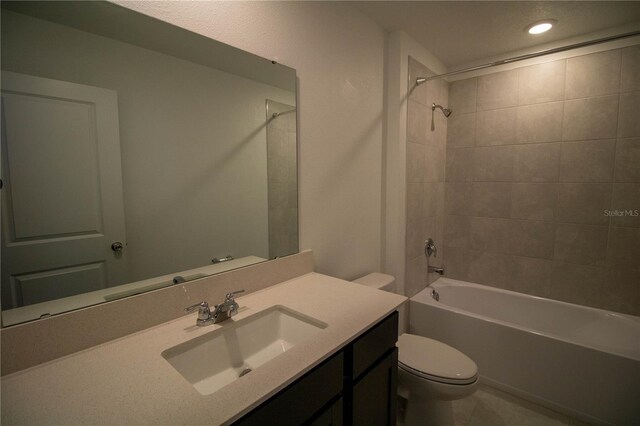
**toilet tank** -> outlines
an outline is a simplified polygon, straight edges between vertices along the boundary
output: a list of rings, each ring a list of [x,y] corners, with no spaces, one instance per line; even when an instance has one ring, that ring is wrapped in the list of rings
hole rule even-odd
[[[396,288],[395,283],[395,278],[390,275],[375,272],[361,277],[357,279],[353,280],[353,282],[370,287],[390,292],[395,293]]]

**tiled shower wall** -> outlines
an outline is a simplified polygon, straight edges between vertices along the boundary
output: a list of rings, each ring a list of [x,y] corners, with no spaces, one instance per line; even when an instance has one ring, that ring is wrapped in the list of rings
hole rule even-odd
[[[545,63],[453,82],[450,86],[450,103],[454,112],[449,120],[446,161],[445,245],[447,276],[525,293],[632,314],[640,315],[640,122],[640,45]]]
[[[424,254],[424,242],[427,237],[433,238],[441,250],[437,257],[431,259],[432,266],[440,266],[442,262],[442,244],[443,238],[445,158],[447,134],[447,121],[438,109],[433,115],[434,130],[431,130],[432,113],[431,108],[432,103],[446,106],[448,102],[448,83],[441,79],[428,82],[419,86],[415,86],[415,78],[433,75],[433,72],[413,58],[409,58],[409,93],[407,109],[407,200],[405,284],[405,295],[412,296],[426,286],[427,279],[431,282],[438,278],[431,273],[427,278],[427,264]]]
[[[270,100],[267,100],[267,147],[268,203],[269,255],[269,259],[289,255],[298,252],[298,218],[297,171],[296,114],[295,107]],[[279,113],[278,117],[273,117],[273,113]]]

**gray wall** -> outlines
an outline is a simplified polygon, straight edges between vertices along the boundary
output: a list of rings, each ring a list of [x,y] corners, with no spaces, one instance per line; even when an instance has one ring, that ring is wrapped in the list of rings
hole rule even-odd
[[[454,114],[449,120],[446,166],[445,241],[447,276],[550,298],[639,315],[640,311],[640,217],[627,215],[619,217],[607,216],[605,210],[640,210],[640,45],[484,75],[451,83],[450,101]]]
[[[300,190],[299,195],[300,249],[313,248],[317,272],[351,280],[380,268],[382,237],[382,182],[384,57],[385,33],[377,24],[348,4],[338,2],[187,2],[159,2],[137,2],[116,0],[118,4],[297,69],[298,93]]]

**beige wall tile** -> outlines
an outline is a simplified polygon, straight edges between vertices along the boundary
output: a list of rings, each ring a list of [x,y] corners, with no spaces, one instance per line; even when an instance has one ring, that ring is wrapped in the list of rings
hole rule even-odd
[[[513,107],[483,111],[478,111],[476,119],[476,145],[480,146],[512,144],[516,142],[516,115],[517,109]]]
[[[563,119],[563,140],[567,141],[580,140],[606,139],[615,137],[617,130],[618,106],[618,95],[607,96],[567,101],[565,101]]]
[[[592,141],[566,142],[562,143],[559,179],[563,182],[612,182],[615,157],[615,140],[597,140]]]
[[[445,86],[446,82],[440,78],[435,80],[430,80],[423,84],[427,86],[427,91],[426,106],[430,109],[433,103],[435,103],[447,107],[448,91],[448,86]]]
[[[293,208],[297,208],[298,206],[298,188],[297,181],[290,181],[288,184],[288,197],[289,207]]]
[[[574,264],[557,262],[554,266],[550,291],[550,297],[555,299],[577,304],[600,307],[602,303],[603,285],[607,279],[606,270],[600,268]]]
[[[509,235],[510,229],[510,221],[507,219],[501,219],[477,217],[470,217],[470,235],[469,248],[484,252],[503,253],[508,254],[510,247],[509,248],[510,239]]]
[[[518,69],[518,105],[525,105],[555,101],[559,101],[564,99],[565,72],[566,64],[566,60],[558,60],[541,64],[525,67]]]
[[[610,220],[611,226],[640,227],[640,183],[613,183],[613,194],[611,206],[612,214]]]
[[[435,212],[435,216],[443,217],[445,213],[445,182],[443,181],[441,182],[433,183],[436,190],[435,195],[437,202]]]
[[[445,215],[470,215],[472,214],[471,208],[472,206],[473,188],[473,183],[451,183],[447,182],[445,186]]]
[[[640,284],[640,271],[635,271],[623,269],[615,269],[613,270],[607,270],[607,276],[603,284],[603,308],[632,315],[640,316]]]
[[[623,138],[636,137],[640,136],[640,91],[634,91],[620,94],[618,128],[617,133],[619,138]]]
[[[563,102],[555,102],[526,106],[517,107],[517,143],[523,143],[547,142],[560,141],[562,138],[562,130]]]
[[[640,90],[640,45],[636,45],[622,49],[622,64],[620,90],[622,92]]]
[[[474,153],[473,148],[452,148],[446,150],[446,182],[465,182],[473,180],[473,173]]]
[[[420,257],[423,253],[422,249],[424,244],[425,230],[428,226],[435,226],[435,218],[425,218],[410,222],[407,222],[407,231],[405,243],[405,255],[407,259]]]
[[[419,183],[409,183],[407,186],[407,222],[414,222],[423,218],[426,217],[425,198],[425,184]]]
[[[471,238],[471,226],[472,218],[468,216],[446,216],[444,230],[444,240],[448,246],[466,248],[470,248]]]
[[[559,174],[560,143],[548,143],[546,144],[536,144],[517,146],[513,147],[514,153],[514,163],[513,178],[515,182],[557,182]]]
[[[423,174],[424,182],[440,182],[444,181],[445,171],[445,148],[437,148],[429,146],[425,146],[425,160]]]
[[[554,265],[553,261],[535,258],[515,256],[509,257],[509,277],[507,283],[507,288],[511,290],[527,294],[543,297],[550,297],[550,292],[551,280],[553,275]]]
[[[426,161],[425,160],[425,151],[426,147],[423,145],[411,142],[407,142],[407,181],[410,183],[415,183],[424,182],[425,176]]]
[[[444,241],[444,216],[437,216],[433,222],[429,221],[426,223],[421,245],[421,255],[424,256],[424,246],[426,238],[432,238],[439,250],[443,247]],[[444,256],[443,253],[439,251],[436,255],[433,261],[439,264],[443,263]]]
[[[640,183],[640,138],[633,138],[631,139],[618,139],[616,143],[615,170],[615,182],[636,182]]]
[[[423,186],[423,193],[424,211],[425,217],[434,217],[438,215],[438,212],[443,210],[444,198],[444,183],[436,183],[425,183]]]
[[[511,181],[513,177],[514,150],[512,146],[497,146],[493,147],[478,147],[474,149],[474,170],[473,175],[474,181],[489,182],[493,182],[497,181],[506,182]]]
[[[405,295],[408,297],[412,297],[423,289],[426,285],[426,269],[423,265],[424,261],[421,257],[409,259],[406,264]]]
[[[450,278],[469,281],[469,274],[470,266],[476,252],[465,248],[457,247],[452,247],[448,245],[444,247],[445,265],[445,275]]]
[[[561,222],[578,223],[598,225],[609,225],[609,219],[605,214],[605,210],[610,209],[612,192],[612,184],[586,183],[559,183],[558,193],[557,220]]]
[[[555,231],[553,223],[547,222],[519,220],[511,220],[509,228],[509,253],[518,256],[532,257],[544,259],[553,259],[554,251],[554,237]]]
[[[509,265],[509,258],[507,255],[477,251],[472,254],[468,272],[469,280],[473,282],[500,288],[505,288],[507,284]]]
[[[427,123],[430,118],[431,111],[425,106],[412,100],[409,100],[407,110],[407,135],[408,141],[425,145],[426,141]]]
[[[604,266],[605,260],[605,255],[603,248],[607,246],[608,230],[608,226],[602,226],[575,224],[568,224],[558,223],[556,227],[554,260],[562,262],[576,263],[581,265]]]
[[[460,80],[450,83],[449,100],[450,107],[455,114],[462,114],[476,111],[477,87],[477,78],[469,78],[471,79]]]
[[[640,267],[635,265],[640,257],[640,217],[605,217],[605,210],[631,210],[627,205],[640,203],[640,92],[640,46],[547,63],[455,82],[450,85],[450,105],[454,113],[447,123],[447,146],[475,147],[464,150],[447,150],[445,221],[443,239],[447,276],[587,305],[635,314],[640,313]]]
[[[289,183],[282,183],[274,182],[269,184],[268,189],[268,207],[270,210],[277,209],[281,209],[286,208],[289,204]]]
[[[447,124],[447,146],[454,147],[471,146],[475,145],[475,137],[476,113],[460,114],[454,113],[449,118]]]
[[[473,184],[473,190],[471,212],[476,216],[502,218],[508,218],[510,214],[511,198],[511,183],[482,182]]]
[[[607,249],[606,258],[607,267],[614,269],[618,268],[627,270],[640,271],[640,228],[633,228],[611,227]]]
[[[409,99],[420,103],[426,106],[427,105],[427,93],[428,89],[426,84],[422,84],[416,87],[415,82],[417,77],[427,77],[435,74],[429,70],[429,69],[413,58],[409,57],[408,71],[409,75],[408,77]]]
[[[567,59],[565,99],[572,99],[592,97],[618,93],[620,83],[621,55],[620,49],[607,51],[575,57]]]
[[[511,70],[485,75],[478,78],[477,110],[482,110],[511,107],[517,105],[517,70]]]
[[[446,148],[448,135],[449,119],[442,116],[439,118],[441,122],[436,129],[435,134],[435,143],[437,147],[442,148]]]
[[[433,147],[445,147],[446,145],[449,121],[443,114],[435,113],[433,114],[434,124],[434,130],[431,130],[431,121],[428,122],[428,128],[426,132],[426,145]],[[431,112],[429,107],[429,117],[431,117]]]
[[[558,197],[557,184],[553,183],[512,183],[511,206],[511,218],[531,220],[554,221],[555,217],[556,203]]]

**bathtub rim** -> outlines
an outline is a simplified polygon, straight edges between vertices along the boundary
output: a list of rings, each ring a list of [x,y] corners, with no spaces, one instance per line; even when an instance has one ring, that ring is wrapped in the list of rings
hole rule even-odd
[[[440,302],[433,299],[430,294],[431,289],[437,290],[441,286],[473,287],[480,288],[487,291],[494,292],[503,293],[522,298],[530,298],[575,309],[595,311],[600,314],[616,317],[640,327],[640,317],[605,310],[542,297],[513,291],[481,284],[454,279],[446,277],[441,277],[410,298],[410,302],[426,304],[438,309],[448,310],[458,314],[470,316],[487,322],[517,329],[526,332],[563,342],[569,343],[589,349],[614,355],[629,359],[633,361],[640,362],[640,352],[635,356],[620,351],[607,346],[596,346],[586,343],[577,341],[571,338],[551,333],[538,330],[528,327],[479,314]]]

